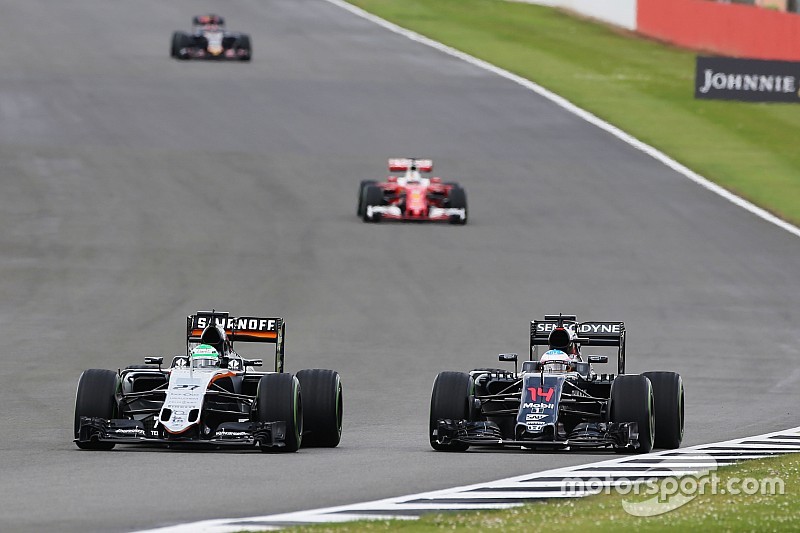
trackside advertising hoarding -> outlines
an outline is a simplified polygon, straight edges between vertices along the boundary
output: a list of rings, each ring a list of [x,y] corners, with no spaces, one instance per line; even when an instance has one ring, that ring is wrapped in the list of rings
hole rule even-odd
[[[695,86],[695,99],[721,99],[754,102],[800,102],[800,62],[729,58],[719,57],[698,56],[696,63]]]

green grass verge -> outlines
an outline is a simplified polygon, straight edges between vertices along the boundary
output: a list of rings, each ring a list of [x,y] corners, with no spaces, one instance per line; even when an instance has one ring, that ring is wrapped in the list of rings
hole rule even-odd
[[[382,17],[534,81],[657,148],[715,182],[796,224],[800,223],[800,151],[794,147],[800,137],[800,106],[789,104],[754,104],[693,100],[694,53],[663,45],[542,7],[491,0],[349,0]],[[420,532],[448,530],[471,531],[521,531],[540,528],[550,532],[635,530],[643,533],[661,531],[797,531],[800,523],[800,457],[792,455],[742,463],[717,470],[723,486],[730,478],[783,479],[784,495],[702,494],[676,510],[653,518],[634,517],[623,510],[622,502],[646,499],[612,494],[534,504],[505,511],[428,515],[413,521],[365,521],[292,528],[285,531],[316,533],[329,531],[337,533],[397,531]]]
[[[354,4],[393,22],[534,81],[662,151],[716,183],[795,224],[800,221],[800,105],[694,100],[694,52],[663,45],[607,26],[576,18],[551,8],[499,0],[349,0]]]
[[[675,510],[654,517],[635,517],[623,510],[622,501],[641,501],[648,498],[612,493],[573,499],[531,504],[504,511],[478,512],[427,515],[418,520],[363,521],[340,524],[329,524],[291,528],[284,531],[295,533],[338,533],[400,531],[414,533],[454,530],[467,532],[540,530],[554,533],[580,531],[604,532],[635,531],[639,533],[683,531],[710,532],[751,531],[797,531],[800,526],[800,458],[795,454],[766,459],[749,461],[732,466],[721,468],[716,471],[720,481],[718,487],[724,489],[732,478],[761,480],[780,478],[783,482],[783,494],[765,495],[758,494],[750,495],[713,494],[711,489]],[[733,487],[747,487],[740,482],[734,482]]]

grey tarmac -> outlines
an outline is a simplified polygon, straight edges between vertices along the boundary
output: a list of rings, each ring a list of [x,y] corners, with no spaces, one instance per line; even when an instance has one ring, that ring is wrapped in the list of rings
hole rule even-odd
[[[607,454],[490,452],[436,453],[426,443],[430,388],[437,372],[497,365],[497,353],[526,352],[529,320],[553,312],[575,313],[584,320],[624,320],[628,330],[629,371],[676,370],[686,382],[686,445],[692,445],[797,427],[800,391],[800,242],[518,85],[378,27],[322,0],[156,1],[75,0],[71,2],[0,0],[0,184],[0,295],[4,369],[0,374],[0,531],[126,531],[203,519],[284,513],[435,490],[600,460]],[[74,392],[81,370],[142,363],[144,356],[182,353],[185,315],[210,306],[246,316],[284,316],[287,321],[287,371],[318,367],[339,370],[344,384],[345,433],[338,449],[308,449],[292,455],[119,447],[111,452],[80,452],[71,441]],[[386,176],[386,157],[432,157],[438,175],[466,186],[471,218],[467,226],[365,225],[354,216],[358,181]],[[225,16],[231,29],[252,34],[253,63],[176,62],[168,54],[170,32],[187,27],[193,15],[211,11]]]

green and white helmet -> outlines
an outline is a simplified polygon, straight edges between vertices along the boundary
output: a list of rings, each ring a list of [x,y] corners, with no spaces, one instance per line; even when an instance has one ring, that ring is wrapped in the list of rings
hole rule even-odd
[[[202,368],[219,367],[220,361],[220,357],[218,351],[213,347],[207,344],[200,344],[193,349],[191,353],[191,365],[196,368]]]

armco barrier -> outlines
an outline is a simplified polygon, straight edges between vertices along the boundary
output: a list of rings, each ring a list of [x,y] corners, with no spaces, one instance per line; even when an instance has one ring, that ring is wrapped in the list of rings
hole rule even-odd
[[[800,61],[800,15],[759,8],[747,5],[721,3],[705,0],[638,0],[637,13],[637,31],[641,34],[680,46],[732,56],[760,59]]]

